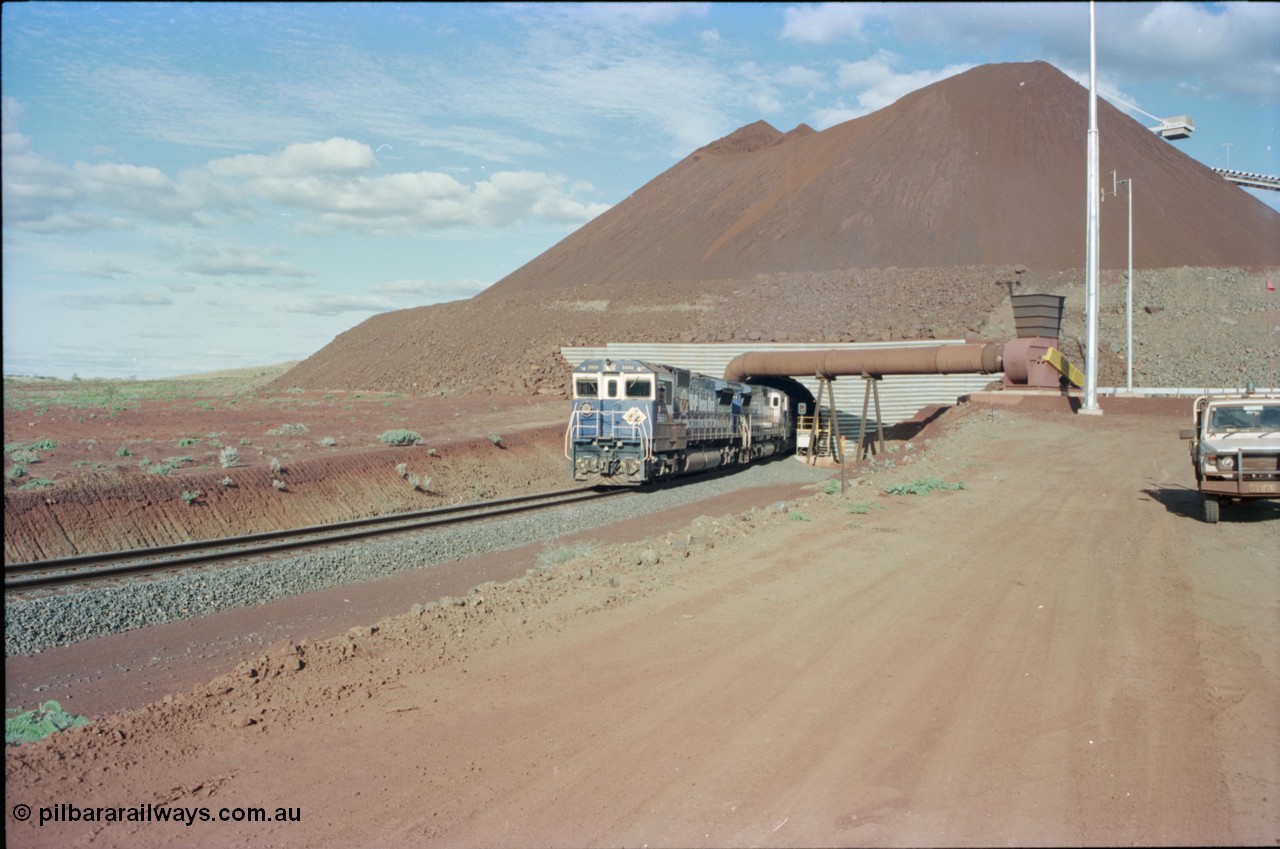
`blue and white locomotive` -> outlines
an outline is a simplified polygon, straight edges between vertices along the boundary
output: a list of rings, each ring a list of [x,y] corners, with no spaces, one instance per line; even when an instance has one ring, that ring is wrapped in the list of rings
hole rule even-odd
[[[683,369],[631,359],[592,358],[574,368],[572,412],[566,435],[566,451],[575,481],[598,485],[633,485],[727,465],[744,464],[794,447],[794,423],[788,395],[778,389],[705,376]]]

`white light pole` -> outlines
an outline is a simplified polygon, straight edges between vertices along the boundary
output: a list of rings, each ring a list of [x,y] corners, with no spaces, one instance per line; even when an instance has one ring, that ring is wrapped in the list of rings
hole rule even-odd
[[[1100,199],[1098,163],[1098,138],[1097,115],[1095,16],[1094,2],[1090,1],[1090,68],[1089,123],[1087,142],[1087,242],[1086,299],[1087,340],[1084,400],[1079,412],[1094,415],[1103,413],[1097,402],[1097,357],[1099,253],[1098,210]]]
[[[1128,259],[1127,292],[1127,370],[1126,388],[1129,393],[1133,393],[1133,255],[1133,177],[1122,180],[1116,180],[1117,173],[1113,169],[1113,197],[1118,194],[1118,184],[1123,183],[1128,185]]]
[[[1229,158],[1230,148],[1234,143],[1232,142],[1228,142],[1223,144],[1226,149],[1226,164],[1225,166],[1226,170],[1230,170],[1230,160]]]

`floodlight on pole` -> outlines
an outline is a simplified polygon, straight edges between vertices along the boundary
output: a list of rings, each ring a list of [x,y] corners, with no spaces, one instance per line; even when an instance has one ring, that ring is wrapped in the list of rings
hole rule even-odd
[[[1100,191],[1098,167],[1098,142],[1096,64],[1095,8],[1091,0],[1090,5],[1090,66],[1089,125],[1087,139],[1087,217],[1086,310],[1087,338],[1084,400],[1078,412],[1096,415],[1102,412],[1097,400],[1097,378],[1099,254],[1099,232],[1098,209],[1100,201]]]

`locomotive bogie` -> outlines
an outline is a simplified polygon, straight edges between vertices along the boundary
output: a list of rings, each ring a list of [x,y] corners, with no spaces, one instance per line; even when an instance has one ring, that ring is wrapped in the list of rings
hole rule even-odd
[[[574,398],[566,439],[566,452],[575,481],[599,485],[634,485],[723,466],[746,463],[787,450],[795,444],[789,396],[776,389],[710,377],[681,369],[630,359],[597,358],[585,361],[573,373]]]

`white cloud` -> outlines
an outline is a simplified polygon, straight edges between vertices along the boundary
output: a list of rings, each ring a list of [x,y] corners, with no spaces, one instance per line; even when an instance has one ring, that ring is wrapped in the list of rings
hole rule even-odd
[[[860,109],[857,114],[865,114],[889,106],[906,94],[957,74],[969,69],[972,65],[951,65],[939,70],[914,71],[907,73],[898,73],[893,69],[902,61],[900,56],[885,50],[879,50],[871,59],[839,64],[837,77],[840,88],[855,90]]]
[[[867,4],[855,3],[821,3],[823,4],[788,7],[784,13],[784,24],[781,34],[781,38],[805,43],[824,44],[845,40],[866,41],[864,27],[867,17]]]
[[[244,155],[210,161],[207,166],[210,173],[219,176],[247,178],[277,178],[302,177],[323,174],[345,175],[365,173],[377,166],[376,154],[368,145],[349,139],[336,137],[320,142],[290,144],[280,153],[269,155]]]
[[[184,264],[183,269],[200,275],[217,277],[224,276],[266,276],[300,278],[315,276],[310,272],[287,262],[267,258],[255,251],[249,251],[231,247],[223,247],[210,255],[197,257]]]
[[[350,295],[316,295],[311,297],[290,299],[284,303],[283,309],[287,312],[326,316],[338,315],[348,313],[359,313],[372,314],[395,309],[399,306],[388,298]]]
[[[1133,83],[1177,78],[1196,90],[1261,97],[1272,104],[1280,100],[1280,63],[1276,59],[1276,44],[1280,42],[1280,7],[1273,3],[1230,2],[1216,3],[1161,2],[1157,3],[1099,3],[1095,10],[1099,60],[1113,73]],[[1022,54],[1022,60],[1042,59],[1058,67],[1088,66],[1089,14],[1085,3],[936,3],[923,8],[917,4],[886,3],[867,6],[867,19],[885,23],[909,44],[961,47],[1009,60],[1009,51]]]
[[[529,219],[580,225],[609,208],[586,198],[595,190],[583,182],[566,189],[563,178],[535,171],[500,171],[470,186],[445,173],[426,171],[376,172],[378,158],[367,144],[339,137],[317,142],[291,144],[271,155],[250,154],[211,160],[205,166],[185,169],[172,179],[157,167],[124,163],[75,163],[68,168],[34,152],[28,139],[16,130],[15,110],[6,108],[3,144],[5,224],[36,233],[55,234],[132,228],[139,218],[169,224],[179,221],[205,228],[217,225],[221,215],[232,221],[261,216],[262,202],[285,208],[284,215],[299,214],[298,232],[320,233],[343,227],[378,235],[409,235],[446,228],[503,229]],[[265,264],[240,257],[225,257],[189,264],[188,269],[201,274],[262,273],[296,275],[302,272],[281,263]]]
[[[491,284],[472,279],[462,279],[444,282],[421,280],[399,279],[370,287],[370,292],[394,296],[401,299],[424,303],[429,303],[470,298]]]
[[[170,297],[161,293],[136,291],[116,293],[75,293],[58,296],[57,301],[73,309],[96,310],[106,306],[150,307],[167,306],[174,303]]]

